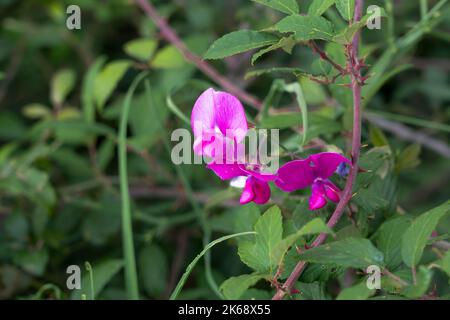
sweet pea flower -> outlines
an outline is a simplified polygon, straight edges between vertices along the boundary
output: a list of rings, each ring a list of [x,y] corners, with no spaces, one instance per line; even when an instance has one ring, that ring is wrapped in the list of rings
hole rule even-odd
[[[205,155],[212,158],[217,157],[221,158],[218,151],[222,153],[224,148],[228,149],[231,145],[234,151],[236,146],[244,139],[248,130],[247,121],[243,107],[239,100],[231,94],[209,88],[202,93],[196,101],[191,114],[191,125],[194,135],[194,142],[193,149],[196,154],[201,155]]]
[[[309,199],[309,210],[316,210],[324,207],[328,200],[336,203],[339,202],[341,190],[328,179],[331,177],[342,163],[351,164],[349,160],[340,154],[331,152],[325,152],[312,155],[305,159],[291,161],[282,166],[278,171],[278,177],[274,182],[282,191],[291,192],[311,186],[311,195]]]
[[[191,118],[191,124],[194,134],[194,143],[193,148],[195,153],[199,155],[205,155],[214,159],[206,167],[210,169],[223,180],[231,180],[230,186],[237,187],[244,189],[240,198],[240,204],[245,204],[252,201],[258,204],[264,204],[270,199],[270,189],[268,182],[276,179],[275,175],[265,172],[260,165],[251,165],[245,162],[241,163],[236,155],[239,145],[244,139],[247,133],[248,129],[247,121],[243,107],[239,100],[229,93],[217,91],[211,88],[203,92],[197,100],[192,111]],[[227,158],[229,155],[230,146],[231,148],[231,157]]]
[[[216,175],[223,180],[231,180],[230,186],[244,189],[243,190],[240,199],[240,204],[246,204],[253,201],[257,204],[265,204],[270,198],[271,191],[268,182],[273,181],[278,177],[276,175],[262,171],[262,167],[256,165],[236,164],[224,164],[210,163],[207,167],[215,172]]]

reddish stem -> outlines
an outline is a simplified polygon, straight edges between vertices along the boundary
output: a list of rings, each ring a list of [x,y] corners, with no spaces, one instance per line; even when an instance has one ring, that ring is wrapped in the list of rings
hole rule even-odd
[[[158,13],[149,0],[135,0],[138,6],[145,12],[147,16],[151,18],[159,29],[163,37],[180,51],[186,59],[195,65],[200,70],[224,89],[237,97],[244,102],[256,109],[261,109],[263,103],[257,99],[257,98],[241,89],[224,77],[214,68],[200,57],[191,52],[176,33]]]
[[[352,197],[352,192],[358,171],[358,162],[360,154],[361,140],[361,86],[359,82],[360,74],[360,66],[358,58],[358,52],[360,32],[354,35],[352,43],[349,47],[348,63],[351,69],[351,86],[353,94],[353,126],[351,152],[352,166],[344,189],[342,193],[341,198],[327,224],[328,227],[333,228],[337,223],[343,214],[346,206]],[[272,299],[281,301],[287,292],[291,292],[293,287],[306,265],[306,261],[299,261],[298,263],[282,287],[276,292]],[[356,0],[354,17],[353,21],[357,22],[361,19],[363,0]],[[320,245],[326,240],[327,234],[321,233],[314,241],[310,247],[312,248]]]

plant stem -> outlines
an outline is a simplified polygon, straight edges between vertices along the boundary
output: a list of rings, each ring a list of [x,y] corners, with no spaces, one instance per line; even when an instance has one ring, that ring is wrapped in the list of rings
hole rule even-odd
[[[139,300],[139,295],[136,267],[133,238],[132,224],[130,202],[130,198],[128,185],[127,162],[127,132],[128,116],[131,103],[131,99],[138,84],[147,76],[147,72],[142,72],[133,81],[128,91],[123,105],[119,130],[118,152],[119,162],[120,185],[122,209],[122,235],[125,265],[125,279],[128,299],[133,300]]]
[[[169,25],[158,13],[149,0],[135,0],[136,4],[150,17],[159,29],[163,37],[177,48],[182,53],[186,60],[197,66],[197,68],[227,91],[236,96],[241,100],[258,110],[262,108],[262,103],[257,98],[241,89],[224,77],[214,68],[200,57],[192,53]]]
[[[352,71],[350,74],[352,82],[351,86],[353,95],[353,121],[352,144],[351,150],[352,166],[344,189],[342,193],[341,198],[327,224],[328,227],[333,228],[337,223],[343,214],[346,207],[352,196],[353,186],[357,176],[361,142],[361,86],[359,81],[360,75],[360,66],[358,58],[358,51],[360,34],[358,31],[354,37],[351,45],[348,46],[348,64]],[[272,299],[275,300],[281,300],[286,294],[290,292],[306,265],[306,261],[299,261],[285,283],[276,292]],[[356,0],[355,7],[355,12],[353,21],[357,22],[361,19],[363,0]],[[316,247],[320,245],[326,240],[327,234],[321,233],[314,241],[310,247]]]

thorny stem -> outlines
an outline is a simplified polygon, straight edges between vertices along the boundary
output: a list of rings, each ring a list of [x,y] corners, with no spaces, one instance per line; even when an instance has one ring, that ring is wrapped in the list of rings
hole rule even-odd
[[[317,45],[314,41],[309,41],[310,45],[314,52],[315,52],[319,55],[321,59],[326,61],[330,63],[333,67],[339,71],[341,75],[344,75],[348,73],[343,67],[334,61],[329,57],[325,51],[324,51],[319,47]]]
[[[328,227],[333,228],[337,223],[343,214],[346,207],[352,196],[353,187],[358,171],[358,162],[360,154],[361,140],[361,85],[359,81],[361,76],[360,71],[361,66],[358,59],[358,51],[360,34],[358,31],[354,37],[351,45],[348,46],[349,54],[347,58],[349,66],[351,70],[351,85],[353,96],[353,126],[351,152],[352,167],[349,174],[345,187],[342,193],[341,198],[327,224]],[[275,300],[281,300],[286,294],[291,292],[293,287],[306,265],[306,261],[299,261],[298,263],[282,287],[276,292],[272,299]],[[358,22],[361,18],[363,4],[363,0],[356,0],[355,7],[354,22]],[[314,241],[310,247],[316,247],[320,245],[325,241],[327,236],[325,233],[321,233]]]
[[[246,92],[221,75],[220,75],[218,71],[200,57],[191,52],[176,33],[158,13],[149,0],[135,0],[136,4],[152,19],[159,29],[162,36],[179,50],[187,60],[197,66],[197,68],[227,91],[236,96],[249,105],[256,109],[262,109],[262,102],[252,95]]]

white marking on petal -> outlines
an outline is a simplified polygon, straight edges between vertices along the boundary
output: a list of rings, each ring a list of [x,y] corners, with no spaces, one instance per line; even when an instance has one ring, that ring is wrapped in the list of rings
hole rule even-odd
[[[249,178],[246,176],[239,176],[232,179],[231,178],[230,185],[232,187],[239,188],[241,189],[245,187],[246,180]]]

